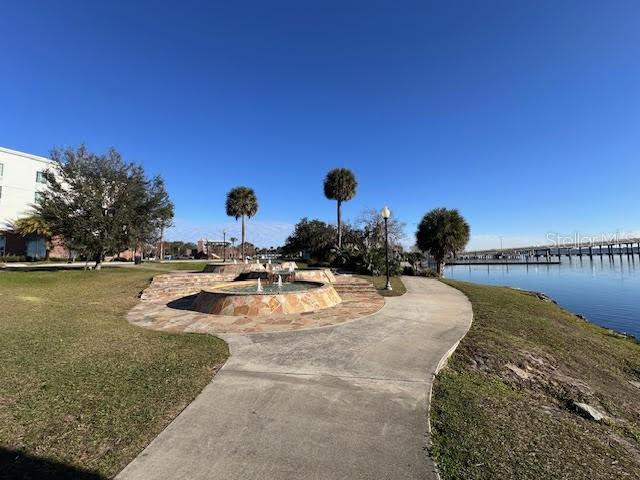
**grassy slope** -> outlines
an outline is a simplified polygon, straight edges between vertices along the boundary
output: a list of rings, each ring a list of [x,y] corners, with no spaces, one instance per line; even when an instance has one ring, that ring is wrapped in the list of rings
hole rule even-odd
[[[45,457],[66,464],[90,469],[107,476],[115,474],[130,460],[187,405],[210,380],[216,366],[226,359],[228,352],[225,342],[210,336],[153,332],[129,325],[124,318],[126,311],[136,303],[138,294],[148,283],[154,272],[147,268],[134,270],[117,267],[101,271],[7,272],[0,273],[0,413],[0,447],[41,458]],[[0,468],[0,478],[17,475],[10,465],[2,464]],[[57,477],[40,472],[32,478]]]
[[[591,479],[640,478],[640,390],[629,381],[640,382],[640,344],[620,337],[594,325],[584,322],[553,304],[516,290],[448,281],[468,296],[473,305],[474,323],[469,333],[437,379],[432,406],[433,452],[440,466],[443,479]],[[572,411],[571,400],[584,401],[606,413],[611,419],[600,424],[583,418]],[[505,366],[509,363],[526,371],[529,378],[522,379]]]
[[[357,275],[357,277],[367,280],[373,284],[377,288],[378,292],[383,296],[389,297],[394,296],[400,296],[406,293],[406,288],[400,277],[391,277],[391,285],[393,290],[390,291],[385,289],[386,285],[386,276]]]

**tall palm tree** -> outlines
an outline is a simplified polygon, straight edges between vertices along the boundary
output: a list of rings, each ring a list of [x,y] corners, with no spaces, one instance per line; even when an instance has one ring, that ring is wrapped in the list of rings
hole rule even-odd
[[[417,245],[420,250],[431,253],[436,261],[437,275],[442,277],[446,256],[454,254],[465,247],[469,240],[470,236],[470,227],[462,215],[456,209],[450,210],[443,208],[436,208],[427,213],[423,218],[418,227],[416,234]]]
[[[235,237],[230,237],[230,241],[232,244],[233,250],[234,248],[233,254],[235,259],[236,254],[235,249],[235,243],[238,239]]]
[[[348,201],[355,197],[356,193],[357,182],[352,171],[345,168],[337,168],[328,172],[324,181],[324,193],[326,198],[337,201],[337,219],[338,241],[338,247],[341,248],[342,244],[342,216],[341,207],[343,202]]]
[[[245,217],[251,218],[258,212],[258,202],[254,190],[247,187],[241,186],[232,189],[228,192],[226,202],[226,212],[228,216],[233,216],[237,221],[240,217],[242,219],[241,238],[241,246],[242,258],[244,261],[245,255]]]
[[[51,249],[51,242],[53,235],[49,226],[39,215],[33,215],[21,218],[14,221],[11,226],[14,231],[23,236],[32,236],[43,237],[45,242],[45,259],[48,261]]]

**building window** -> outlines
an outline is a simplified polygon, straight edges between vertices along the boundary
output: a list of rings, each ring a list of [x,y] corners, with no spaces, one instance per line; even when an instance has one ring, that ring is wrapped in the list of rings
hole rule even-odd
[[[38,171],[36,175],[36,182],[39,183],[46,183],[46,180],[45,175],[43,171]]]
[[[0,186],[0,200],[2,197],[2,186]]]
[[[46,249],[45,242],[44,238],[40,237],[31,237],[26,239],[26,255],[34,259],[43,259],[46,255]]]
[[[3,175],[4,165],[3,163],[0,163],[0,177],[4,176]]]
[[[4,256],[5,254],[6,241],[6,237],[1,235],[0,236],[0,257]]]
[[[43,196],[42,192],[35,192],[35,193],[34,197],[35,203],[39,203],[43,197]]]

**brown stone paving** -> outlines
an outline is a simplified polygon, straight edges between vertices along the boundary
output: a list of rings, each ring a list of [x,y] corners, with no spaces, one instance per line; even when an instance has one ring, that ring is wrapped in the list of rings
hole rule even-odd
[[[274,314],[267,316],[236,316],[214,315],[188,310],[195,297],[185,297],[196,292],[191,282],[187,290],[172,287],[180,285],[179,275],[176,275],[170,290],[156,280],[144,291],[140,302],[128,313],[127,318],[130,323],[147,328],[164,331],[204,333],[212,334],[223,333],[256,333],[299,330],[339,324],[375,313],[384,306],[384,298],[378,294],[374,286],[365,280],[348,275],[338,275],[333,285],[343,301],[337,306],[320,310],[298,314]],[[215,286],[213,282],[207,282],[207,286]]]
[[[240,286],[256,288],[257,284],[253,280],[227,283],[199,292],[189,309],[203,313],[221,315],[232,315],[265,316],[277,314],[292,314],[329,308],[338,304],[342,301],[331,283],[316,283],[315,288],[299,291],[284,291],[269,295],[236,294],[228,291],[228,287]]]

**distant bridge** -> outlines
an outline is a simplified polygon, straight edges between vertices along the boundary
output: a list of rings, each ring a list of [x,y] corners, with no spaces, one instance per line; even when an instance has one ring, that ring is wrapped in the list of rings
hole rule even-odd
[[[593,256],[633,255],[640,254],[640,237],[613,239],[585,242],[564,242],[560,245],[534,246],[470,251],[466,251],[445,262],[450,265],[485,264],[521,264],[540,263],[559,264],[562,256],[572,257]]]

